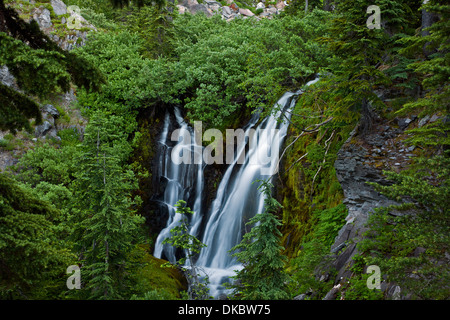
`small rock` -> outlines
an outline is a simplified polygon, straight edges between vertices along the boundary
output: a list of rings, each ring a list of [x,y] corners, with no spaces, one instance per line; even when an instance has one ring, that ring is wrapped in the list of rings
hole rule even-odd
[[[419,121],[418,127],[420,128],[427,124],[430,119],[430,117],[431,116],[427,115]]]
[[[180,14],[185,14],[183,13],[189,12],[187,8],[186,7],[181,5],[177,5],[178,11]]]
[[[265,7],[264,3],[260,2],[259,2],[256,7],[256,9],[264,9]]]
[[[54,13],[58,16],[61,15],[66,14],[67,12],[67,8],[65,4],[65,3],[60,0],[51,0],[51,5],[53,8]]]
[[[52,105],[48,104],[45,105],[41,107],[41,109],[42,112],[49,114],[55,119],[59,117],[60,115],[59,111]]]
[[[39,10],[39,8],[35,14],[34,14],[33,18],[38,24],[41,28],[48,28],[52,26],[51,18],[50,16],[50,12],[48,9],[44,8],[43,10]]]
[[[435,114],[431,117],[429,122],[431,123],[436,121],[441,118],[436,114]]]
[[[226,6],[223,6],[222,9],[222,13],[224,16],[231,17],[232,13],[230,7]]]
[[[40,137],[44,136],[52,129],[52,125],[48,121],[44,121],[42,124],[35,127],[35,135],[36,137]]]
[[[285,5],[284,1],[280,1],[276,4],[276,8],[279,10],[283,10],[285,8],[286,4]]]
[[[399,127],[401,130],[405,130],[412,121],[410,118],[397,118],[397,123]]]
[[[254,13],[252,12],[248,9],[244,9],[240,8],[239,11],[239,13],[245,16],[254,16]]]

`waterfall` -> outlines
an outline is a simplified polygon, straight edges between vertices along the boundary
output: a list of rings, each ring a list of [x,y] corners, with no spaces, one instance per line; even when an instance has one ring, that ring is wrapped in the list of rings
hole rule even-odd
[[[206,273],[209,279],[210,294],[216,298],[226,291],[224,284],[242,267],[231,254],[229,250],[240,243],[246,230],[246,222],[256,214],[264,212],[264,197],[257,189],[260,185],[252,182],[259,179],[271,179],[272,175],[277,172],[280,149],[287,134],[290,116],[290,111],[294,106],[298,95],[303,91],[285,93],[274,106],[276,112],[262,120],[258,126],[259,115],[255,113],[244,129],[245,137],[245,143],[237,144],[233,160],[228,166],[218,187],[216,197],[205,215],[202,214],[201,202],[203,189],[203,166],[198,164],[187,165],[183,164],[178,165],[171,163],[166,153],[164,176],[169,180],[164,195],[164,202],[169,209],[169,217],[166,228],[162,230],[158,237],[154,253],[155,257],[161,257],[163,253],[171,261],[175,258],[175,254],[170,246],[164,246],[160,243],[170,235],[170,229],[177,225],[180,219],[173,209],[173,205],[180,199],[186,199],[190,183],[187,177],[196,179],[195,188],[191,189],[195,194],[194,215],[190,223],[190,232],[200,238],[206,246],[201,251],[196,262],[196,266]],[[181,118],[177,109],[175,109],[177,124],[192,136],[185,140],[196,141],[195,133]],[[186,143],[184,138],[174,148],[189,148],[197,152],[202,152],[202,147],[197,144]],[[167,146],[168,133],[165,123],[160,142]],[[205,225],[202,233],[198,234],[200,224]],[[278,121],[284,115],[288,121]],[[319,79],[315,79],[306,85],[310,85]]]
[[[190,221],[190,233],[196,236],[201,220],[202,209],[203,177],[203,171],[204,165],[193,159],[202,154],[202,147],[196,143],[197,139],[197,133],[184,121],[179,109],[175,107],[174,112],[175,118],[181,140],[173,146],[172,140],[169,136],[170,114],[166,112],[163,129],[159,142],[162,150],[160,154],[160,165],[162,168],[160,174],[167,182],[161,204],[167,208],[169,217],[166,226],[159,234],[156,240],[154,252],[154,256],[160,258],[165,258],[173,263],[176,261],[176,253],[174,248],[167,244],[162,243],[166,238],[170,237],[170,230],[178,225],[182,217],[176,210],[175,205],[178,200],[182,199],[186,201],[191,198],[195,199],[192,207],[194,213]],[[193,156],[192,160],[190,164],[181,163],[177,164],[172,161],[171,156],[173,152],[182,152],[187,150]]]

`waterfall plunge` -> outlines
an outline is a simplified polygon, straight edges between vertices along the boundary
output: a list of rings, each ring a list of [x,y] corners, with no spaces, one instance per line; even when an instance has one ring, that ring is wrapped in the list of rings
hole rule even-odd
[[[229,165],[218,187],[216,197],[206,215],[202,218],[203,164],[175,164],[170,160],[169,152],[165,153],[163,174],[168,182],[165,190],[163,203],[168,206],[169,216],[166,228],[161,231],[156,242],[154,255],[160,258],[163,254],[170,261],[175,261],[175,253],[173,248],[167,245],[162,245],[162,241],[170,235],[170,230],[179,223],[180,215],[175,213],[174,204],[180,199],[188,199],[190,191],[195,193],[193,209],[194,215],[190,222],[190,233],[198,237],[207,245],[199,254],[196,264],[209,278],[210,294],[216,298],[221,294],[226,292],[223,284],[242,267],[228,251],[240,242],[245,231],[245,223],[257,213],[262,213],[264,209],[264,197],[257,189],[259,185],[253,182],[259,179],[267,179],[278,170],[279,153],[288,129],[289,123],[285,121],[280,123],[277,121],[283,113],[292,109],[295,104],[296,98],[302,91],[294,93],[290,92],[285,93],[274,106],[278,111],[273,115],[267,117],[254,129],[258,119],[257,115],[252,118],[245,128],[246,144],[238,145],[233,162]],[[191,139],[184,139],[174,147],[179,148],[187,148],[192,151],[194,155],[202,152],[203,148],[195,143],[196,139],[195,132],[183,120],[176,108],[175,115],[178,126],[185,129],[191,135]],[[169,134],[168,129],[169,116],[167,114],[160,142],[168,151]],[[203,218],[205,227],[203,234],[198,234],[199,228]],[[317,80],[310,81],[307,85],[314,84]],[[244,159],[242,165],[237,159]],[[284,115],[289,119],[289,112]],[[196,179],[194,183],[188,179]]]

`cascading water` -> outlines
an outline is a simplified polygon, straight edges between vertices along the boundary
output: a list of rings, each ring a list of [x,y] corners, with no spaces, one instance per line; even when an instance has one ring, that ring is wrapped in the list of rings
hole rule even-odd
[[[175,261],[175,253],[172,247],[162,245],[162,241],[170,235],[170,229],[177,225],[181,217],[175,213],[173,205],[180,199],[186,199],[191,184],[187,179],[191,178],[196,179],[195,188],[191,189],[195,192],[194,215],[190,223],[190,233],[199,237],[206,246],[201,251],[195,265],[205,272],[209,279],[210,294],[216,298],[227,291],[223,285],[236,271],[242,267],[228,251],[240,242],[245,231],[245,223],[257,213],[262,213],[264,209],[264,197],[257,189],[259,185],[253,181],[260,179],[268,180],[278,169],[278,156],[289,125],[289,121],[278,122],[283,112],[288,121],[290,117],[289,111],[295,104],[296,98],[302,91],[296,93],[288,92],[281,97],[275,106],[278,111],[274,114],[265,118],[255,129],[259,116],[255,114],[245,128],[246,142],[237,146],[233,160],[229,165],[218,187],[216,197],[207,213],[203,218],[204,230],[201,234],[197,234],[202,220],[201,208],[203,185],[203,166],[198,164],[173,164],[166,153],[164,176],[169,180],[164,195],[164,202],[169,209],[169,217],[166,228],[162,230],[157,239],[154,255],[162,258],[162,252],[169,261]],[[183,138],[174,148],[189,148],[198,153],[204,150],[198,145],[189,143],[196,140],[194,131],[184,122],[176,108],[175,114],[178,125],[190,132],[191,138],[187,144]],[[167,146],[168,137],[167,122],[169,118],[166,115],[166,121],[160,143]],[[319,79],[315,79],[306,84],[310,85]]]
[[[192,161],[188,164],[182,163],[177,164],[172,161],[171,156],[173,152],[182,152],[187,149],[193,157],[201,156],[203,148],[196,144],[196,133],[184,121],[178,108],[174,108],[174,115],[180,134],[183,139],[174,146],[169,143],[173,140],[169,138],[170,114],[166,113],[163,130],[159,143],[161,144],[160,163],[163,168],[161,173],[162,177],[166,179],[167,183],[161,203],[167,207],[169,216],[166,227],[160,232],[156,240],[154,253],[154,257],[165,258],[172,263],[176,261],[176,254],[175,250],[171,245],[163,244],[163,241],[170,236],[170,230],[179,224],[182,216],[176,212],[175,203],[181,199],[186,200],[190,198],[194,198],[193,210],[194,214],[190,222],[190,233],[196,236],[197,231],[201,221],[202,208],[203,176],[203,164]]]

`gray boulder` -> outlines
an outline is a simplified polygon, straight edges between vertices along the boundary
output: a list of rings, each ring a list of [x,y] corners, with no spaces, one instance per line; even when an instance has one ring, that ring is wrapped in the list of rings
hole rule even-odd
[[[48,28],[52,26],[51,18],[50,14],[51,14],[49,10],[45,8],[37,8],[34,13],[33,18],[38,24],[40,27],[41,28]]]
[[[46,135],[53,127],[49,121],[45,120],[42,124],[35,127],[35,136],[38,137],[42,137]]]
[[[51,5],[53,8],[54,13],[58,16],[61,15],[66,14],[67,12],[67,7],[65,3],[60,0],[51,0]]]
[[[15,80],[14,76],[10,73],[8,67],[6,66],[1,66],[0,69],[0,82],[5,85],[9,87],[14,87],[15,85]]]
[[[55,119],[59,117],[59,112],[53,105],[47,104],[41,108],[41,111],[50,115]]]

